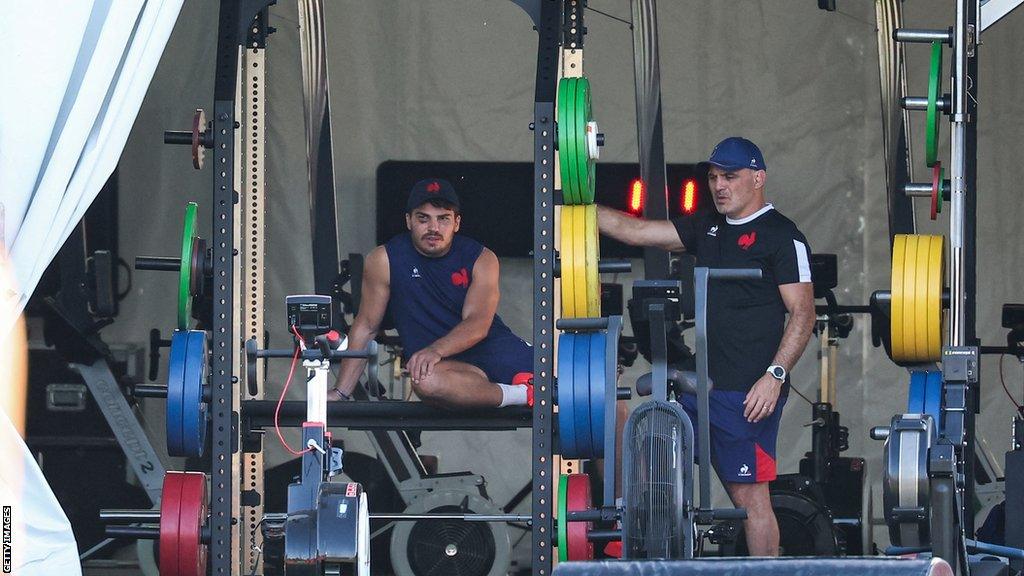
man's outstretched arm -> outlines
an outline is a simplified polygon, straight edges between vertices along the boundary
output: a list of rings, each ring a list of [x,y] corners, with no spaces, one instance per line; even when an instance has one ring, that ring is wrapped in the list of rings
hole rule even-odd
[[[362,297],[357,315],[348,334],[348,350],[363,350],[377,334],[388,304],[390,293],[390,284],[389,261],[386,250],[383,246],[379,246],[368,254],[365,260],[362,287]],[[346,396],[350,396],[364,370],[367,359],[347,358],[342,360],[339,376],[335,388]],[[330,399],[337,399],[337,396],[329,396]]]
[[[447,334],[411,356],[407,364],[407,370],[414,381],[430,376],[434,366],[441,360],[467,350],[485,338],[489,331],[497,308],[500,296],[498,258],[489,250],[484,248],[473,267],[472,282],[469,286],[462,310],[462,320]]]
[[[659,248],[669,251],[679,251],[684,250],[684,246],[674,225],[669,220],[648,220],[630,215],[598,204],[597,209],[599,231],[604,234],[628,245]]]

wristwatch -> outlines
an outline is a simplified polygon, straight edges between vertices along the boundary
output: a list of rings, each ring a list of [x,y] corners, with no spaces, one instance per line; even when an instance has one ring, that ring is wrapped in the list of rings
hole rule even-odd
[[[781,382],[785,382],[787,374],[786,369],[780,365],[776,364],[768,367],[766,372]]]

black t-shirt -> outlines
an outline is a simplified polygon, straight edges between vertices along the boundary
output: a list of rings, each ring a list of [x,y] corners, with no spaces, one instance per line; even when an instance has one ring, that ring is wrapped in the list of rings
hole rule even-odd
[[[786,310],[778,285],[811,281],[808,243],[795,224],[768,204],[750,217],[734,221],[716,213],[702,217],[683,217],[672,220],[686,251],[696,256],[696,265],[712,268],[761,268],[762,280],[750,281],[710,281],[708,291],[708,344],[709,372],[716,390],[748,391],[772,363],[784,331]]]

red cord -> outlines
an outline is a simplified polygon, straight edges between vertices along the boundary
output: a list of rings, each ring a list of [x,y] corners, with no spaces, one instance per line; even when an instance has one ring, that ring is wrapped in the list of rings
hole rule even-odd
[[[291,448],[282,436],[279,424],[279,412],[291,381],[296,364],[302,348],[302,346],[297,346],[294,354],[287,379],[278,401],[275,411],[274,420],[275,430],[281,444],[287,451],[294,455],[301,455],[313,448],[307,448],[302,451],[297,451]],[[293,325],[292,330],[298,338],[300,343],[304,346],[304,341]]]

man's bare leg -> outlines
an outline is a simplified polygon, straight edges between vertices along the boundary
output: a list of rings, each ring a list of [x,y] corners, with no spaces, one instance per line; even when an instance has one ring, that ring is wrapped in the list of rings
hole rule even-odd
[[[442,360],[435,365],[430,376],[412,383],[413,389],[423,402],[449,408],[498,407],[502,400],[502,391],[496,384],[489,381],[485,373],[477,367],[466,363],[454,360]]]
[[[747,518],[744,522],[744,529],[748,548],[750,556],[779,556],[779,533],[778,524],[771,503],[768,482],[750,483],[732,483],[726,482],[725,486],[732,501],[737,508],[745,508],[747,512]]]

